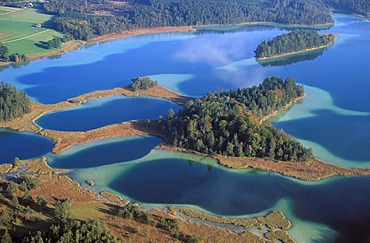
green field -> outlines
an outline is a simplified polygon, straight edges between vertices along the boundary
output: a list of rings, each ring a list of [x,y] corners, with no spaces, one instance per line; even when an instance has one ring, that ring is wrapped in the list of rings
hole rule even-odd
[[[0,41],[9,48],[9,53],[14,53],[16,52],[28,55],[48,52],[50,50],[42,48],[41,42],[44,42],[52,39],[55,37],[61,37],[64,35],[54,30],[48,28],[48,23],[51,19],[52,15],[41,13],[35,9],[30,9],[19,11],[23,9],[12,8],[0,6]],[[39,28],[35,26],[39,23],[43,26]]]

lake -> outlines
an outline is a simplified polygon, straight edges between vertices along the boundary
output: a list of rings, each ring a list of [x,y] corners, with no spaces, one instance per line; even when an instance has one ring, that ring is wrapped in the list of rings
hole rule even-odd
[[[165,116],[170,109],[177,111],[180,106],[168,100],[148,97],[128,97],[121,95],[104,98],[99,98],[88,101],[82,105],[74,108],[58,111],[47,114],[35,121],[41,128],[65,131],[86,131],[108,125],[132,120],[147,119],[157,119],[161,116]]]
[[[11,130],[5,129],[0,129],[0,146],[1,150],[0,155],[0,164],[6,163],[13,162],[15,157],[22,159],[31,159],[36,157],[40,157],[51,151],[54,146],[54,142],[51,140],[42,136],[24,132],[16,132]]]
[[[0,78],[26,90],[34,100],[44,103],[55,103],[91,91],[113,88],[129,84],[132,77],[149,76],[158,81],[160,85],[186,95],[199,97],[210,91],[227,90],[260,84],[266,76],[292,77],[305,86],[307,97],[288,111],[280,113],[280,119],[272,121],[275,127],[282,129],[296,137],[305,145],[312,148],[317,157],[327,162],[344,166],[370,168],[370,104],[367,99],[370,88],[370,21],[353,16],[335,14],[335,27],[322,32],[332,32],[338,35],[336,43],[324,51],[268,65],[261,65],[254,60],[254,50],[260,42],[286,32],[281,29],[263,26],[243,27],[229,32],[212,30],[189,33],[167,33],[134,37],[98,44],[65,54],[58,59],[45,59],[33,62],[19,69],[7,68],[0,73]],[[204,166],[204,158],[195,158],[168,152],[151,150],[160,142],[149,139],[139,140],[135,138],[127,141],[112,141],[90,144],[87,151],[80,147],[59,156],[49,155],[55,167],[73,168],[71,177],[83,184],[86,179],[92,179],[96,184],[95,190],[110,190],[136,201],[153,205],[185,204],[211,213],[236,216],[259,215],[275,209],[282,210],[293,223],[290,233],[297,242],[324,242],[338,240],[358,242],[368,237],[370,210],[368,203],[370,177],[340,177],[319,182],[305,183],[274,174],[227,171],[208,161]],[[89,161],[96,156],[95,152],[105,155],[94,161]],[[84,108],[74,111],[64,111],[60,113],[83,112]],[[122,105],[123,111],[129,105]],[[3,148],[8,147],[5,141]]]

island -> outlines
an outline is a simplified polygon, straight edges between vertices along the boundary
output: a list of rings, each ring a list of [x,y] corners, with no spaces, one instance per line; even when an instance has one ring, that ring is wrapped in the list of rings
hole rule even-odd
[[[212,155],[217,154],[240,157],[256,157],[282,161],[308,161],[312,156],[311,150],[304,148],[297,140],[281,131],[268,125],[261,123],[257,117],[265,116],[271,114],[297,99],[302,97],[304,93],[303,86],[297,85],[293,79],[289,78],[284,81],[281,78],[275,77],[264,79],[262,84],[249,88],[239,89],[232,91],[226,91],[215,93],[208,93],[205,97],[188,102],[183,109],[174,114],[171,110],[167,116],[165,130],[170,132],[173,146],[185,148]]]
[[[370,169],[350,169],[326,164],[313,158],[311,151],[305,148],[294,138],[264,123],[264,118],[290,106],[300,99],[304,98],[304,89],[291,78],[284,80],[278,77],[271,77],[264,80],[261,85],[241,89],[211,93],[200,99],[193,99],[163,88],[149,78],[135,78],[132,85],[108,90],[97,91],[77,97],[56,104],[44,105],[32,102],[29,111],[20,116],[0,122],[0,126],[37,133],[52,138],[56,143],[54,150],[55,154],[75,145],[106,138],[149,134],[164,138],[165,143],[156,149],[174,150],[187,153],[193,153],[214,158],[219,164],[229,168],[237,169],[254,168],[274,172],[304,180],[318,180],[337,175],[370,175]],[[216,235],[221,241],[238,242],[260,241],[261,238],[275,241],[294,242],[287,231],[293,226],[281,211],[271,211],[262,216],[249,218],[228,218],[202,213],[192,209],[180,207],[149,210],[109,192],[97,193],[83,187],[69,178],[66,170],[50,168],[46,157],[32,160],[21,160],[16,157],[12,163],[0,165],[0,173],[7,176],[0,179],[1,204],[0,221],[5,227],[2,238],[4,242],[24,242],[70,240],[80,237],[108,242],[120,242],[127,238],[142,241],[146,239],[188,242],[212,241]],[[105,97],[118,94],[131,95],[147,95],[170,99],[185,107],[176,113],[170,110],[165,118],[157,120],[134,121],[111,125],[84,132],[68,132],[43,130],[34,123],[35,119],[51,111],[77,106],[90,99]],[[3,83],[3,95],[16,94],[27,97],[25,93],[18,90],[8,84]],[[133,86],[137,80],[140,88],[135,91]],[[90,187],[97,182],[86,180]],[[93,220],[91,215],[97,215]]]
[[[44,57],[60,55],[66,52],[81,48],[86,43],[93,43],[130,36],[150,33],[183,31],[194,31],[198,27],[221,25],[259,25],[264,24],[284,27],[311,28],[327,28],[333,26],[332,10],[344,11],[370,17],[370,10],[367,0],[349,1],[328,0],[324,1],[308,1],[297,0],[268,1],[260,0],[255,1],[229,0],[220,2],[216,0],[178,1],[173,0],[143,1],[118,1],[112,0],[101,2],[82,0],[53,0],[35,4],[14,0],[1,0],[0,4],[5,5],[0,7],[0,21],[6,23],[7,26],[17,26],[17,28],[5,28],[0,35],[0,66],[40,59]],[[22,24],[17,24],[17,19],[23,19]],[[25,44],[29,48],[24,48]]]
[[[292,55],[299,54],[325,48],[331,45],[335,42],[336,38],[335,34],[318,34],[317,32],[310,30],[297,30],[289,33],[280,35],[268,41],[264,41],[258,45],[255,51],[255,56],[257,61],[262,61],[274,59]]]

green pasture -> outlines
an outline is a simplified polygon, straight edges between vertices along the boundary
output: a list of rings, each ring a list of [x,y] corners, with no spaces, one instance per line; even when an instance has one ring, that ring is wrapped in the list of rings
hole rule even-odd
[[[0,15],[0,41],[9,48],[9,52],[12,53],[16,52],[27,55],[31,54],[42,53],[50,51],[42,47],[41,43],[50,40],[55,37],[62,37],[63,34],[48,28],[48,23],[51,19],[52,15],[41,13],[35,9],[29,9],[22,11],[18,11],[22,9],[0,7],[0,11],[8,11],[12,14]],[[43,27],[36,27],[37,24],[41,24]]]

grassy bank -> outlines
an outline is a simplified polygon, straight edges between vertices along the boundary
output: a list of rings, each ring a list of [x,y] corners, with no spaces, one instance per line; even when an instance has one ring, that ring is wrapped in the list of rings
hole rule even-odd
[[[50,50],[45,48],[42,43],[50,40],[56,37],[63,37],[63,34],[50,28],[49,23],[51,21],[52,15],[45,14],[35,9],[24,9],[12,8],[0,6],[0,11],[5,12],[4,14],[0,14],[0,22],[1,26],[0,41],[9,49],[9,53],[15,53],[17,52],[23,54],[30,55],[50,52]],[[42,26],[37,27],[38,23]]]

